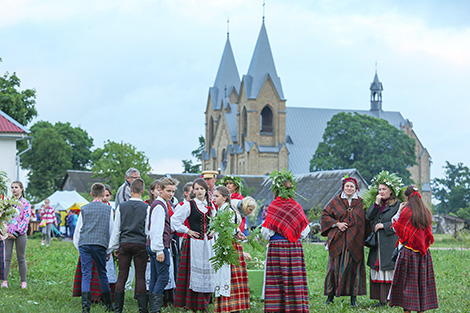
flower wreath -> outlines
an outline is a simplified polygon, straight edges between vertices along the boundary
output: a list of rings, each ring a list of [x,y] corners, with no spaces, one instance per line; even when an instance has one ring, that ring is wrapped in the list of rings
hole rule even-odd
[[[371,184],[368,190],[363,193],[362,196],[365,208],[369,208],[375,201],[378,194],[378,188],[380,184],[388,186],[392,192],[400,201],[405,202],[405,197],[404,192],[406,188],[403,183],[401,178],[397,174],[387,171],[383,170],[372,179]]]
[[[222,179],[218,180],[216,184],[218,185],[225,186],[226,182],[229,181],[235,184],[238,188],[238,193],[241,194],[244,188],[243,178],[232,175],[225,175]]]
[[[275,170],[271,173],[269,177],[272,181],[271,190],[274,194],[278,194],[278,196],[284,199],[293,198],[295,197],[296,186],[296,182],[292,171],[287,171],[284,167],[281,172]],[[283,183],[290,182],[291,184],[290,189]]]

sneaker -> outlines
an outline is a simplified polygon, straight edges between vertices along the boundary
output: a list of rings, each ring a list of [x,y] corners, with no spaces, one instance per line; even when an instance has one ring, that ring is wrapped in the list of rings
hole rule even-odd
[[[46,247],[49,247],[49,244],[47,244]]]
[[[45,243],[44,239],[43,241],[42,239],[41,245],[43,246]]]
[[[26,289],[27,287],[27,283],[25,282],[21,282],[21,289]]]
[[[7,281],[3,281],[1,285],[1,288],[8,288],[8,284]]]

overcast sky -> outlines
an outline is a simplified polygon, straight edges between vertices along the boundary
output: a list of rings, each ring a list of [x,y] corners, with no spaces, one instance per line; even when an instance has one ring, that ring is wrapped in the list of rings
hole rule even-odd
[[[130,143],[148,156],[154,173],[182,172],[181,160],[191,158],[190,152],[198,146],[198,135],[204,134],[204,116],[209,87],[213,85],[226,39],[228,16],[231,43],[240,75],[246,74],[262,21],[262,0],[168,0],[164,1],[92,0],[70,1],[36,0],[0,0],[0,73],[15,71],[22,81],[22,88],[36,88],[38,117],[31,125],[38,120],[70,122],[74,126],[81,126],[94,140],[95,147],[102,147],[106,140]],[[398,111],[413,123],[415,132],[432,157],[432,177],[442,177],[445,162],[470,164],[470,2],[426,0],[355,1],[339,0],[296,1],[268,0],[265,8],[266,26],[278,74],[281,80],[288,106],[326,108],[369,109],[370,84],[373,80],[376,60],[379,78],[383,84],[383,110]]]

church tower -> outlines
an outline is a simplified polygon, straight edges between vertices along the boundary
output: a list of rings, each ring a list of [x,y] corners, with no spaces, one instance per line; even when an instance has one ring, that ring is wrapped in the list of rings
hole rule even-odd
[[[380,82],[376,70],[373,82],[371,83],[370,90],[371,91],[370,96],[371,107],[370,110],[373,111],[382,111],[382,96],[383,86],[381,82]]]

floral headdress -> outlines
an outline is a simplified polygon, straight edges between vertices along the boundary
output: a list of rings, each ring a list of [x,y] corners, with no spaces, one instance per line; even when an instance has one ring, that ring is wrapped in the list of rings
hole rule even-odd
[[[347,175],[343,177],[341,181],[342,187],[343,191],[344,190],[344,186],[347,182],[351,182],[355,185],[356,189],[356,191],[360,191],[360,189],[357,180],[353,177],[351,177]]]
[[[223,178],[217,181],[217,185],[220,185],[225,186],[226,182],[229,181],[235,184],[238,188],[238,193],[241,194],[244,187],[243,179],[240,177],[239,177],[232,175],[225,175]]]
[[[291,171],[287,171],[284,167],[281,172],[275,170],[271,173],[269,177],[272,181],[271,190],[274,194],[276,194],[280,197],[286,199],[295,197],[296,185],[295,178]],[[290,186],[286,186],[285,182],[290,182]]]
[[[383,170],[372,179],[371,184],[368,191],[364,192],[362,196],[364,203],[364,207],[367,208],[371,206],[375,202],[378,192],[378,188],[380,184],[388,186],[394,195],[401,201],[405,201],[404,190],[405,192],[406,187],[404,187],[402,180],[397,174],[393,173],[389,173],[389,171]]]

